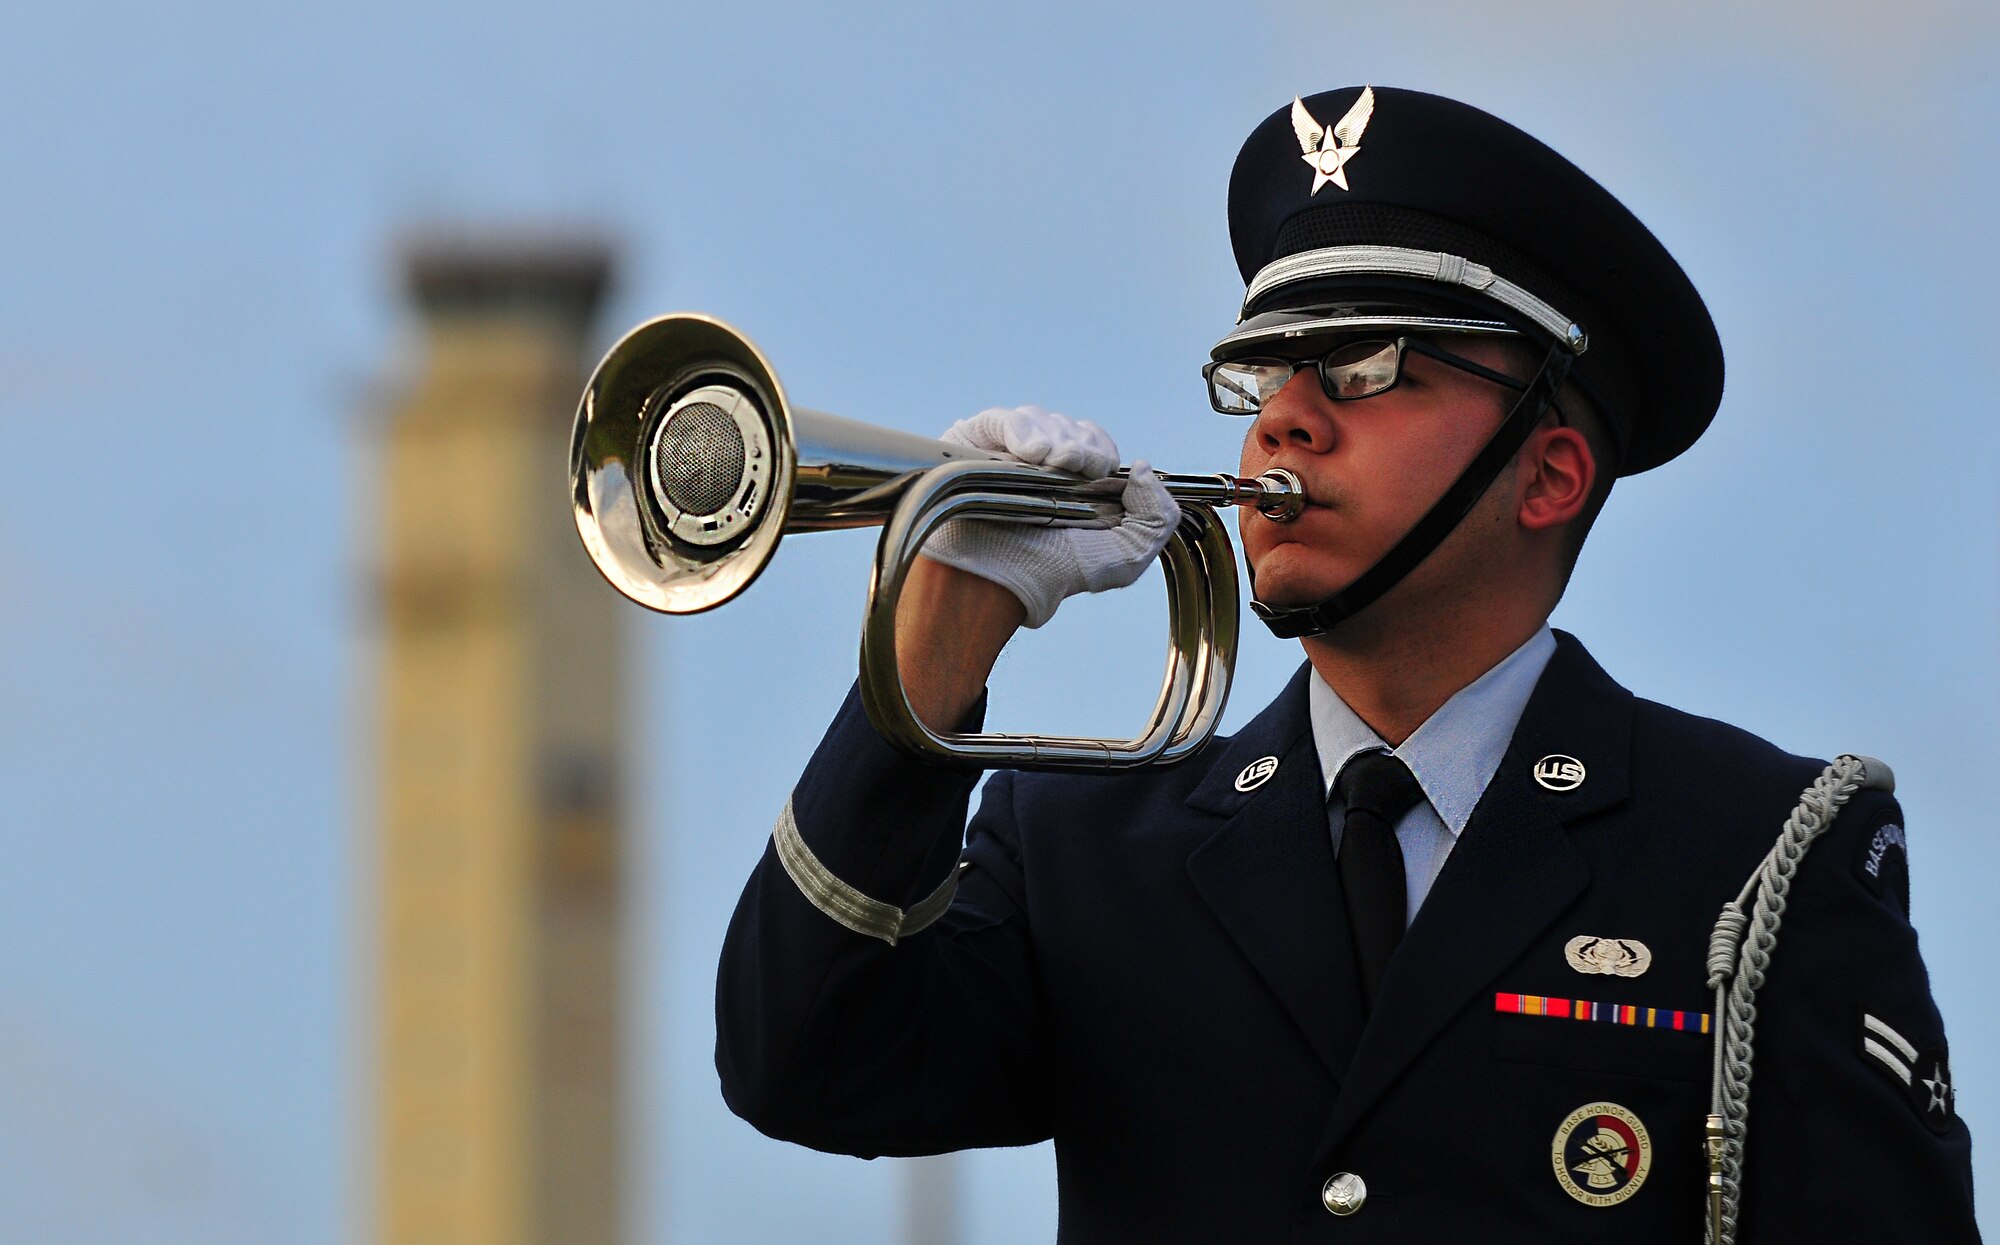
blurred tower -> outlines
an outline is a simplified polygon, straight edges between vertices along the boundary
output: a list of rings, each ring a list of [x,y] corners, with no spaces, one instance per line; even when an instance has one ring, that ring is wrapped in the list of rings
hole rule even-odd
[[[407,251],[405,278],[419,315],[416,370],[386,421],[382,470],[379,712],[375,1236],[384,1245],[613,1245],[620,1235],[620,741],[621,705],[620,600],[592,568],[569,519],[565,483],[570,420],[581,388],[584,339],[609,281],[609,252],[599,245],[429,242]]]
[[[959,1240],[959,1153],[948,1153],[904,1160],[901,1166],[903,1180],[902,1245],[956,1245]]]

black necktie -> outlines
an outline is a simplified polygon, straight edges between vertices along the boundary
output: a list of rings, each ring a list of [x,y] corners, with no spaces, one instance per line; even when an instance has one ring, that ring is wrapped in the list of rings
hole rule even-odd
[[[1401,850],[1395,835],[1395,824],[1424,797],[1421,788],[1405,763],[1389,753],[1379,751],[1360,754],[1347,762],[1334,784],[1345,806],[1338,868],[1353,937],[1365,1000],[1372,1008],[1385,967],[1404,933],[1406,922],[1406,876]]]

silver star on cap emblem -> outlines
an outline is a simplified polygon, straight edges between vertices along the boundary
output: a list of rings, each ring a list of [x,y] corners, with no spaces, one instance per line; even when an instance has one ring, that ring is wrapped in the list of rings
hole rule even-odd
[[[1303,153],[1302,158],[1314,169],[1314,180],[1310,195],[1316,195],[1325,184],[1331,183],[1344,190],[1350,190],[1344,165],[1358,152],[1360,139],[1370,120],[1374,107],[1373,86],[1365,86],[1354,104],[1337,124],[1330,128],[1322,127],[1305,108],[1301,98],[1295,96],[1292,112],[1292,122]]]

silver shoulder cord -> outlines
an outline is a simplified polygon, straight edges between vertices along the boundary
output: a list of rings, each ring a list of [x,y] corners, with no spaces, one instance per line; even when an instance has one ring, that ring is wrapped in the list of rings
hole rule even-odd
[[[1779,837],[1736,899],[1725,905],[1711,935],[1707,964],[1709,987],[1714,990],[1717,1021],[1711,1103],[1706,1129],[1709,1210],[1705,1235],[1708,1245],[1734,1245],[1742,1186],[1742,1160],[1746,1137],[1756,1015],[1755,994],[1764,982],[1788,900],[1790,886],[1811,842],[1831,826],[1841,807],[1860,789],[1894,791],[1893,773],[1885,762],[1843,753],[1804,792]]]

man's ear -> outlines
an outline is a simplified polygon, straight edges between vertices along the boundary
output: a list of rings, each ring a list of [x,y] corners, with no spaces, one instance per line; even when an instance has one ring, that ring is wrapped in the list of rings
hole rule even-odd
[[[1519,459],[1524,482],[1517,519],[1529,531],[1540,531],[1559,527],[1579,519],[1585,511],[1596,479],[1597,466],[1586,437],[1574,427],[1557,426],[1540,429],[1532,434]]]

